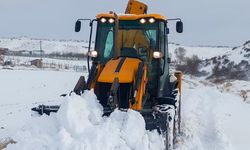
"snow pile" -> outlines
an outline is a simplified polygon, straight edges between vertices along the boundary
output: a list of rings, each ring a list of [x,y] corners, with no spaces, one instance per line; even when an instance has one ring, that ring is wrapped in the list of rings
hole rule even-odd
[[[81,96],[73,95],[65,98],[65,102],[61,106],[60,110],[55,114],[48,116],[44,115],[40,117],[35,117],[18,132],[13,138],[18,144],[12,144],[7,147],[8,150],[16,149],[23,150],[31,149],[42,150],[40,149],[53,150],[57,149],[64,150],[131,150],[129,149],[138,150],[159,150],[163,149],[163,141],[160,135],[155,131],[150,132],[145,130],[145,122],[142,116],[137,112],[129,109],[127,112],[123,112],[116,110],[108,117],[102,117],[102,107],[98,102],[92,91],[87,91]]]

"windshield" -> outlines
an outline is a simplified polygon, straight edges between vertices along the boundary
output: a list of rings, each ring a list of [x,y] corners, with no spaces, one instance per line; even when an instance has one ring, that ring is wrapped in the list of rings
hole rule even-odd
[[[120,51],[120,56],[133,57],[137,57],[142,59],[146,61],[148,61],[148,59],[152,59],[152,55],[153,51],[157,49],[157,34],[158,24],[156,23],[146,23],[142,24],[137,20],[133,21],[120,21],[119,24],[118,38],[116,42],[117,42],[118,48]],[[113,45],[114,39],[114,24],[107,23],[103,23],[99,22],[98,25],[96,44],[95,48],[98,52],[98,58],[101,62],[105,62],[111,58],[113,57],[114,53],[114,43]]]

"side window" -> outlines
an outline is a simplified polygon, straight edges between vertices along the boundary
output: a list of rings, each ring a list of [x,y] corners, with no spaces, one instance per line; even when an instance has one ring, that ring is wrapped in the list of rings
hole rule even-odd
[[[159,46],[161,52],[163,53],[163,54],[165,58],[166,53],[165,52],[165,33],[164,35],[165,31],[165,23],[164,22],[160,22],[159,26],[160,25],[159,39],[160,45],[159,43],[160,48]],[[160,62],[161,64],[162,72],[164,69],[164,65],[165,67],[164,62],[165,64],[164,58],[160,60],[162,61]]]
[[[110,59],[113,55],[113,42],[114,30],[112,25],[103,23],[98,23],[97,29],[97,33],[95,47],[95,51],[96,49],[98,53],[98,57],[95,59],[102,62],[103,63]]]
[[[109,30],[105,44],[104,53],[104,58],[108,58],[107,59],[111,57],[111,55],[113,47],[113,36],[114,38],[113,34],[113,30]]]
[[[165,46],[164,35],[165,30],[164,25],[165,27],[164,22],[160,22],[160,34],[159,32],[160,36],[159,34],[160,40],[159,38],[160,42],[160,51],[163,52],[164,55]]]
[[[157,44],[156,39],[157,36],[155,35],[157,34],[156,30],[148,30],[148,35],[150,44],[150,48],[152,49],[156,49],[157,47],[157,45],[156,42]]]

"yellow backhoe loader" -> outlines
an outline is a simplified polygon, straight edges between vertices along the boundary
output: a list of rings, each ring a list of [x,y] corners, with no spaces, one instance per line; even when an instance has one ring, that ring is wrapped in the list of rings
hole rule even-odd
[[[109,115],[115,109],[119,109],[123,111],[130,109],[140,112],[144,118],[146,123],[146,129],[151,130],[156,129],[165,139],[166,150],[173,149],[176,136],[180,131],[181,113],[181,84],[182,72],[177,72],[170,74],[169,69],[170,59],[168,49],[168,33],[169,35],[168,21],[172,20],[176,20],[176,30],[179,34],[183,32],[183,24],[179,18],[175,19],[168,19],[159,14],[147,14],[148,5],[135,0],[129,0],[125,13],[117,15],[113,12],[97,14],[96,19],[78,19],[75,26],[75,31],[79,32],[81,28],[81,21],[90,21],[90,34],[88,54],[88,68],[89,74],[86,83],[84,77],[80,78],[73,91],[78,94],[82,94],[85,90],[89,90],[93,89],[97,97],[104,109],[104,115]],[[60,106],[46,106],[42,105],[33,109],[41,114],[45,113],[56,112]],[[92,32],[94,27],[96,27],[95,49],[90,51],[92,38]]]

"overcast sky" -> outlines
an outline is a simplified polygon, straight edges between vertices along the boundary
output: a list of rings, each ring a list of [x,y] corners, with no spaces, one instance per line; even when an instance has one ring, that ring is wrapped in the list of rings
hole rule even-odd
[[[127,0],[0,0],[0,37],[9,37],[26,36],[36,38],[63,39],[86,39],[89,33],[87,24],[83,24],[84,30],[80,33],[74,33],[74,24],[77,18],[94,18],[97,13],[102,12],[107,12],[112,10],[118,13],[123,13],[126,7]],[[184,34],[176,34],[173,27],[170,36],[170,41],[187,45],[222,45],[235,46],[240,45],[250,38],[250,0],[142,0],[149,5],[149,13],[160,13],[170,18],[181,17],[184,23]]]

